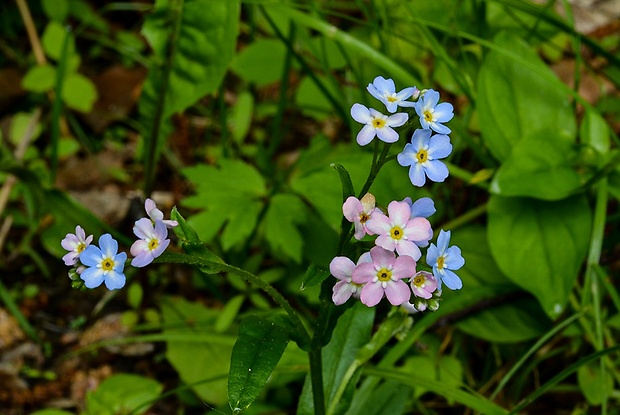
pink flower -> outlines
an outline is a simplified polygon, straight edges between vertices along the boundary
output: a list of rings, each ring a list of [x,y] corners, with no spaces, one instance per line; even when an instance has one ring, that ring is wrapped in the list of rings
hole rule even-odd
[[[360,291],[363,285],[353,282],[351,277],[352,273],[356,266],[348,257],[335,257],[330,264],[330,271],[333,276],[340,280],[333,288],[333,294],[332,299],[335,305],[340,305],[344,303],[352,296],[359,299]],[[358,264],[371,261],[370,253],[364,253],[358,260]]]
[[[178,222],[173,220],[163,220],[164,215],[162,211],[157,208],[155,203],[152,199],[148,198],[145,201],[145,209],[147,214],[154,224],[157,220],[161,220],[167,228],[172,228],[178,225]]]
[[[361,201],[352,196],[347,199],[343,205],[343,214],[348,221],[354,223],[355,229],[355,233],[354,235],[356,239],[361,240],[366,234],[373,235],[373,233],[368,230],[365,223],[370,219],[374,211],[378,209],[375,206],[375,198],[371,193],[367,193],[362,197]]]
[[[433,292],[437,289],[438,285],[437,281],[433,275],[434,274],[424,271],[419,271],[415,276],[415,277],[411,279],[410,284],[412,290],[415,296],[426,299],[432,298]]]
[[[130,265],[137,267],[143,267],[151,263],[156,257],[160,256],[170,243],[170,239],[167,239],[167,231],[166,226],[162,220],[156,220],[154,225],[148,218],[143,218],[135,222],[133,230],[135,235],[140,239],[134,242],[129,250],[134,257]]]
[[[93,235],[86,236],[84,230],[78,225],[75,230],[75,234],[67,234],[65,238],[61,242],[62,247],[70,252],[62,257],[63,260],[67,266],[72,266],[76,264],[81,253],[93,240]]]
[[[370,307],[377,305],[383,297],[385,295],[392,305],[399,305],[410,300],[411,294],[411,290],[402,279],[412,277],[416,271],[416,261],[409,256],[400,256],[396,258],[394,253],[381,247],[373,247],[370,252],[372,262],[365,262],[358,265],[352,272],[352,282],[359,284],[365,284],[362,289],[360,297],[362,303]]]
[[[432,236],[432,231],[430,223],[427,219],[420,217],[410,218],[411,214],[411,208],[407,202],[392,201],[388,206],[388,211],[389,217],[379,211],[375,212],[372,217],[366,223],[366,227],[372,232],[379,235],[375,241],[376,245],[391,251],[395,251],[400,255],[407,255],[418,261],[421,256],[421,251],[417,245],[426,245]]]

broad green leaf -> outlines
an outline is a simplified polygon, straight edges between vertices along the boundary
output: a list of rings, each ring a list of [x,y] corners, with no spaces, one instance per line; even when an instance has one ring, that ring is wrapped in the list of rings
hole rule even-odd
[[[230,204],[227,217],[228,221],[221,238],[222,245],[223,249],[227,251],[236,245],[245,241],[252,233],[257,224],[263,204],[263,202],[258,200],[250,200],[243,198],[230,198]]]
[[[152,379],[130,374],[115,374],[102,382],[96,390],[88,393],[86,399],[86,410],[83,415],[114,415],[131,412],[138,415],[146,412],[149,408],[148,403],[154,403],[159,396],[163,388],[161,384]]]
[[[297,105],[301,107],[304,114],[308,115],[320,120],[325,118],[333,113],[334,109],[334,105],[311,77],[307,76],[302,79],[296,91],[295,98]],[[316,76],[317,80],[322,84],[330,95],[337,100],[343,95],[341,91],[336,88],[333,83],[332,84],[326,76]]]
[[[498,47],[504,49],[505,53],[494,50],[489,53],[479,72],[478,85],[478,112],[481,131],[485,143],[493,155],[500,160],[507,159],[514,145],[524,137],[530,136],[540,131],[553,131],[558,138],[573,143],[576,133],[576,124],[569,97],[561,83],[530,47],[518,38],[506,33],[496,36],[495,42]],[[524,62],[531,66],[524,69]]]
[[[198,193],[208,199],[215,199],[224,198],[229,195],[241,195],[251,197],[261,197],[266,195],[266,188],[264,179],[254,167],[240,160],[219,160],[220,168],[206,165],[197,165],[183,169],[183,173],[197,188]],[[206,203],[203,207],[210,205],[210,203]]]
[[[306,212],[306,208],[303,203],[297,196],[290,194],[276,194],[270,201],[265,218],[264,223],[265,236],[271,247],[274,252],[282,252],[299,264],[302,258],[303,239],[301,234],[296,225],[305,222]]]
[[[160,65],[166,66],[169,58],[171,67],[163,114],[163,119],[184,110],[204,96],[217,91],[233,55],[237,38],[240,7],[239,0],[222,1],[218,0],[157,0],[154,13],[148,16],[142,31],[153,49]],[[162,73],[155,68],[149,72],[140,103],[140,114],[146,121],[151,119],[163,82]]]
[[[27,90],[39,93],[46,92],[53,89],[56,81],[56,68],[48,63],[43,65],[35,66],[28,71],[22,80],[22,86]]]
[[[231,64],[231,70],[247,82],[255,83],[258,86],[263,86],[280,80],[284,68],[286,53],[286,47],[280,40],[274,39],[258,39],[242,50],[234,59]]]
[[[599,362],[594,362],[592,363],[583,365],[578,368],[577,373],[577,378],[579,387],[588,401],[592,405],[601,405],[603,402],[603,395],[609,397],[613,390],[613,379],[611,373],[607,372],[604,375],[600,368]]]
[[[464,266],[456,272],[463,281],[464,287],[470,287],[473,285],[500,285],[498,286],[513,285],[510,281],[500,270],[495,262],[490,249],[487,237],[487,231],[486,227],[478,226],[469,226],[453,231],[452,234],[451,243],[461,248],[462,254],[466,261]]]
[[[234,320],[237,316],[245,298],[245,295],[240,294],[235,296],[228,301],[218,317],[215,326],[215,331],[220,332],[226,331],[230,327]]]
[[[604,118],[597,112],[593,110],[587,110],[580,126],[580,135],[582,143],[591,147],[600,154],[607,154],[610,147],[610,139],[609,128]]]
[[[290,322],[286,316],[276,314],[266,318],[255,316],[249,316],[242,321],[239,330],[239,336],[232,351],[231,364],[228,382],[228,390],[229,404],[234,414],[240,413],[247,409],[258,396],[263,389],[271,374],[285,350],[289,340]]]
[[[339,319],[330,342],[322,351],[323,363],[323,378],[326,402],[330,403],[348,368],[355,359],[357,353],[369,340],[376,309],[365,306],[361,302],[357,302],[354,306],[346,311]],[[313,415],[312,388],[309,376],[307,376],[298,406],[298,415]]]
[[[62,88],[62,99],[67,106],[73,109],[86,113],[90,112],[94,103],[97,99],[98,95],[96,88],[92,81],[86,77],[76,72],[73,72],[66,75],[63,81]]]
[[[10,126],[8,138],[13,144],[17,145],[22,141],[28,130],[31,122],[33,122],[33,118],[34,114],[28,113],[20,112],[13,115]],[[38,122],[33,124],[34,128],[29,132],[31,141],[37,140],[42,130],[42,125]]]
[[[566,302],[587,252],[591,225],[591,212],[585,196],[577,196],[557,202],[548,202],[524,198],[508,198],[497,196],[492,196],[489,203],[488,214],[488,234],[491,251],[500,269],[510,280],[535,296],[545,311],[551,318],[555,318],[564,310]]]
[[[45,12],[49,18],[58,22],[62,23],[66,18],[69,12],[69,4],[67,0],[42,0],[42,5]]]
[[[346,415],[360,415],[358,414],[371,415],[400,414],[405,413],[405,408],[413,392],[412,388],[395,381],[387,381],[382,383],[377,387],[373,388],[366,400],[362,402],[354,399],[351,404],[351,407],[347,410]]]
[[[230,366],[230,360],[235,337],[231,335],[229,342],[212,342],[207,339],[203,341],[186,341],[174,340],[174,334],[194,335],[215,333],[214,325],[221,310],[208,309],[198,303],[194,303],[178,298],[168,298],[163,303],[161,310],[163,318],[164,335],[171,334],[171,339],[166,342],[166,357],[176,370],[184,383],[191,384],[202,382],[191,387],[200,398],[210,404],[221,405],[227,401],[227,377]]]
[[[573,166],[578,154],[572,144],[551,132],[540,131],[520,140],[513,147],[512,151],[497,172],[491,184],[491,192],[503,196],[516,196],[531,197],[544,200],[558,200],[567,197],[576,191],[581,186],[581,178]]]
[[[458,322],[457,327],[472,336],[496,343],[512,343],[524,341],[539,337],[550,329],[550,322],[537,302],[530,297],[494,307],[487,307],[483,310]]]

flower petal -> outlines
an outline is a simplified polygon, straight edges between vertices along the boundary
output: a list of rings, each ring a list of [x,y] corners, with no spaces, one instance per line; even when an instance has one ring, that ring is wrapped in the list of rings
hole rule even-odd
[[[340,305],[346,302],[352,295],[352,291],[350,286],[351,284],[344,281],[339,281],[334,285],[332,299],[335,305]]]
[[[381,141],[388,143],[393,143],[397,141],[398,141],[399,137],[398,133],[391,128],[392,127],[385,126],[379,129],[375,129],[376,133],[376,134]],[[364,144],[359,143],[362,145]]]
[[[428,153],[429,151],[429,156],[433,159],[438,159],[447,157],[452,151],[452,147],[449,136],[442,134],[437,134],[431,137]]]
[[[113,290],[123,288],[126,282],[125,274],[111,271],[106,276],[104,281],[106,286],[109,290]]]
[[[331,274],[335,277],[340,280],[351,278],[353,271],[357,266],[347,257],[340,256],[332,259],[329,266]]]
[[[414,242],[405,240],[400,240],[396,247],[396,251],[400,256],[398,257],[406,256],[410,257],[415,260],[419,260],[421,256],[421,252],[418,246]]]
[[[360,131],[357,135],[356,140],[359,145],[364,146],[368,144],[373,140],[377,133],[376,129],[370,125],[365,125]]]
[[[391,127],[399,127],[405,124],[408,120],[408,114],[406,113],[398,113],[392,115],[388,117],[385,124]]]
[[[426,174],[429,179],[434,182],[443,182],[449,175],[449,171],[446,165],[442,162],[438,160],[429,160],[424,165]]]
[[[88,288],[95,288],[101,285],[104,280],[104,275],[102,270],[98,268],[94,267],[88,267],[80,274],[80,278],[84,281],[85,286]]]
[[[354,222],[356,218],[359,219],[360,212],[363,212],[363,206],[360,200],[359,200],[353,196],[349,196],[346,200],[343,205],[342,209],[344,217],[350,222]]]
[[[411,214],[411,210],[409,205],[405,202],[392,201],[388,206],[388,212],[391,223],[395,225],[402,226],[406,225],[409,219]]]
[[[444,102],[436,106],[434,110],[433,115],[435,120],[442,123],[450,121],[454,116],[452,104]]]
[[[371,282],[376,276],[376,270],[374,264],[369,262],[364,262],[366,263],[359,264],[353,271],[351,275],[352,281],[358,284],[365,284]]]
[[[440,96],[438,92],[432,89],[430,89],[425,92],[423,97],[424,107],[429,108],[435,108],[439,100]]]
[[[399,280],[400,281],[390,281],[385,289],[385,293],[388,300],[392,305],[397,306],[409,301],[411,297],[411,291],[408,285],[404,282]]]
[[[425,184],[426,180],[426,176],[423,165],[416,163],[412,164],[409,170],[409,177],[413,185],[421,187]]]
[[[363,105],[356,102],[352,107],[350,112],[353,119],[358,122],[365,124],[369,123],[372,119],[369,109]]]
[[[442,278],[442,282],[450,289],[453,290],[457,290],[462,288],[462,282],[458,275],[451,271],[452,270],[446,269],[444,267],[444,273]]]
[[[102,252],[106,257],[114,257],[118,251],[118,242],[114,239],[112,237],[108,232],[99,238],[99,245]]]
[[[397,155],[397,159],[398,163],[402,166],[410,166],[416,162],[416,152],[414,149],[412,144],[407,143],[404,148],[402,152]]]
[[[395,258],[395,254],[390,250],[385,249],[379,246],[371,248],[370,253],[375,269],[380,268],[390,268],[394,264]]]
[[[446,254],[444,264],[445,267],[452,270],[457,270],[461,268],[465,263],[463,256],[462,258],[461,249],[457,246],[451,246],[446,250]]]
[[[93,267],[100,263],[103,257],[102,251],[98,247],[91,245],[85,248],[80,255],[80,262],[89,267]]]
[[[369,307],[372,307],[378,304],[383,297],[384,293],[384,289],[382,288],[381,283],[368,283],[362,288],[360,298],[361,302]]]
[[[410,278],[416,274],[416,262],[413,257],[405,255],[406,256],[400,256],[395,260],[392,268],[393,274],[393,278],[400,280],[404,278]]]
[[[379,210],[375,210],[369,220],[365,224],[366,228],[375,234],[381,235],[389,232],[392,226],[390,220],[384,213]]]
[[[423,197],[415,201],[411,206],[411,217],[418,217],[427,218],[432,215],[436,212],[436,208],[434,206],[434,202],[431,198],[427,197]]]

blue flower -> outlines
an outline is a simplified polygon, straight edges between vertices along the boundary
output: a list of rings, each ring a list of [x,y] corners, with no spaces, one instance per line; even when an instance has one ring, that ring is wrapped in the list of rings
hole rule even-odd
[[[454,117],[452,104],[448,103],[437,104],[439,100],[439,93],[431,89],[424,93],[420,99],[416,102],[414,107],[417,114],[420,118],[422,128],[427,129],[431,129],[440,134],[447,134],[451,133],[451,129],[440,123],[449,122]]]
[[[369,108],[357,103],[351,107],[351,115],[354,120],[361,123],[366,124],[358,134],[357,139],[358,144],[364,146],[368,144],[377,136],[382,142],[391,143],[398,141],[399,137],[398,133],[390,127],[400,127],[408,121],[408,114],[404,113],[399,113],[388,116],[384,115],[373,108]]]
[[[401,153],[397,155],[398,163],[402,166],[410,166],[409,175],[411,182],[416,186],[420,187],[424,185],[426,181],[426,175],[431,181],[438,182],[443,182],[449,174],[447,167],[439,159],[447,157],[452,152],[452,147],[448,135],[436,134],[431,139],[431,130],[421,129],[417,129],[412,136],[411,143],[407,144]]]
[[[90,244],[80,255],[80,260],[87,268],[79,275],[87,288],[97,288],[103,281],[109,290],[120,289],[125,285],[126,278],[123,272],[127,254],[123,252],[117,254],[118,250],[118,242],[112,238],[110,234],[104,234],[99,239],[99,244],[101,248]]]
[[[412,87],[406,88],[396,94],[394,81],[391,79],[386,79],[381,76],[379,76],[374,79],[373,83],[368,84],[367,89],[371,95],[385,104],[388,112],[393,113],[396,111],[398,106],[405,107],[413,107],[416,103],[411,101],[406,101],[409,97],[414,96],[415,99],[419,94],[417,87]]]
[[[443,282],[450,290],[462,289],[462,280],[452,271],[460,269],[464,265],[465,261],[461,254],[460,248],[456,246],[448,247],[450,240],[451,232],[441,230],[438,238],[437,245],[431,244],[428,249],[426,259],[427,264],[433,268],[433,274],[439,283],[439,291]]]

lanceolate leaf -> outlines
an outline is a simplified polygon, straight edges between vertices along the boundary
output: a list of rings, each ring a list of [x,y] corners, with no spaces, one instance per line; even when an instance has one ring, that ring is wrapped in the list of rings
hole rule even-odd
[[[578,196],[558,202],[546,202],[533,199],[492,196],[489,203],[488,214],[488,234],[491,251],[501,271],[513,282],[534,295],[551,318],[557,317],[563,310],[587,251],[591,224],[590,208],[584,196]]]
[[[228,387],[229,404],[235,414],[239,413],[248,408],[260,393],[287,346],[289,340],[290,322],[285,316],[278,314],[266,318],[251,315],[242,321],[239,331],[239,336],[232,353]]]

